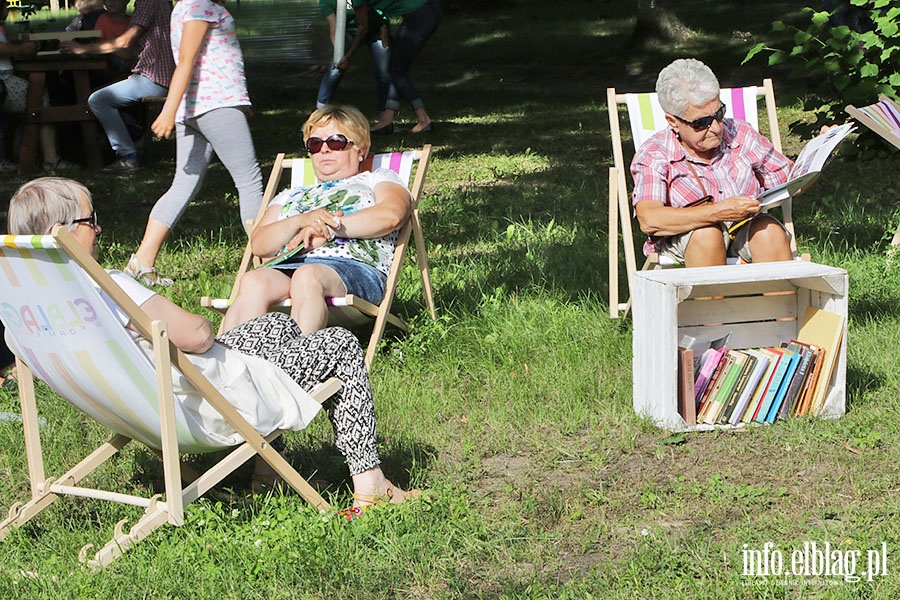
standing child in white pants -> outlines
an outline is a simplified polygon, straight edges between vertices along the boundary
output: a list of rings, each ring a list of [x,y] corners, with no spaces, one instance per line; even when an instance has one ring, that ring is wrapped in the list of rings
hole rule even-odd
[[[125,272],[146,285],[171,285],[172,280],[157,275],[154,264],[162,244],[172,228],[197,193],[214,152],[229,172],[238,191],[242,224],[256,216],[263,196],[262,179],[247,121],[250,102],[247,90],[242,53],[237,38],[234,19],[223,6],[212,0],[179,0],[171,13],[171,40],[176,66],[163,108],[151,127],[156,136],[169,137],[174,129],[176,136],[176,172],[170,189],[159,199],[151,212],[142,242],[125,267]]]

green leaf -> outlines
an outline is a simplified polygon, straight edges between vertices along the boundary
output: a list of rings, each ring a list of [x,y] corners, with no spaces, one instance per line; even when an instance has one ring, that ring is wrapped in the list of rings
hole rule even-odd
[[[821,26],[826,25],[831,15],[826,11],[822,11],[820,12],[814,12],[811,18],[812,23],[817,26]]]
[[[888,79],[888,81],[892,87],[900,87],[900,73],[893,73]]]
[[[834,38],[838,40],[842,40],[846,38],[850,35],[850,28],[847,26],[840,26],[831,29],[831,34]]]
[[[877,64],[869,63],[861,66],[860,72],[863,77],[877,77],[879,72],[879,68]]]
[[[772,25],[772,31],[776,32],[780,32],[785,30],[786,29],[786,25],[781,21],[775,21]]]
[[[750,49],[745,57],[741,63],[741,66],[745,64],[765,48],[765,43],[758,43]]]
[[[808,33],[804,31],[798,31],[794,37],[794,44],[804,44],[811,40],[814,37]]]
[[[888,37],[892,37],[897,34],[898,31],[900,31],[900,27],[895,20],[879,19],[879,24],[877,28],[883,34]]]

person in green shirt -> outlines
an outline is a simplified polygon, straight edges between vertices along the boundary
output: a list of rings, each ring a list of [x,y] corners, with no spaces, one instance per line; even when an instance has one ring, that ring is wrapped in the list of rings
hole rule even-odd
[[[392,37],[389,70],[391,83],[386,108],[378,122],[371,130],[373,134],[393,133],[395,113],[399,110],[401,97],[411,106],[415,114],[417,123],[411,128],[411,133],[425,133],[434,130],[434,124],[427,112],[419,91],[409,77],[408,72],[414,60],[424,45],[440,24],[442,13],[439,0],[369,0],[369,6],[381,12],[386,18],[402,17],[402,22]]]
[[[362,45],[369,46],[376,86],[377,107],[380,115],[385,111],[390,83],[389,68],[389,24],[382,14],[371,7],[366,0],[352,0],[352,9],[348,8],[346,35],[346,50],[344,55],[337,63],[329,65],[320,85],[317,100],[317,108],[322,108],[331,103],[342,77],[349,65],[351,58]],[[336,2],[332,0],[319,0],[320,9],[328,21],[332,43],[335,41],[336,17]]]

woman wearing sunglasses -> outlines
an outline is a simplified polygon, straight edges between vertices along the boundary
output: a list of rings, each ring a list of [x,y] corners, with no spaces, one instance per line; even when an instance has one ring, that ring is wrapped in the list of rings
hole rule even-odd
[[[171,229],[197,194],[214,152],[228,171],[238,191],[242,224],[256,217],[263,195],[262,178],[247,120],[250,104],[246,83],[242,53],[237,37],[234,19],[221,2],[210,0],[179,0],[171,12],[171,43],[176,65],[163,108],[150,128],[158,137],[165,138],[176,132],[176,170],[171,186],[152,208],[140,247],[131,257],[124,271],[145,285],[171,285],[173,280],[157,276],[155,268],[156,257]]]
[[[745,122],[725,117],[726,107],[720,100],[718,80],[706,64],[694,59],[678,59],[663,69],[658,76],[656,90],[669,127],[649,138],[638,150],[631,165],[634,182],[633,202],[641,230],[650,236],[644,247],[645,255],[654,252],[685,266],[725,265],[726,257],[739,257],[747,262],[789,261],[792,257],[789,234],[778,220],[760,211],[758,196],[762,191],[786,182],[793,162],[773,148],[773,144]]]
[[[360,166],[369,151],[370,138],[367,120],[360,111],[352,107],[329,105],[313,112],[303,127],[303,137],[318,183],[286,190],[272,200],[251,236],[251,246],[255,256],[270,257],[293,251],[297,252],[275,266],[250,271],[242,276],[237,296],[224,318],[223,329],[228,330],[268,311],[270,306],[287,298],[292,300],[291,315],[306,334],[326,327],[328,314],[325,298],[352,294],[374,304],[382,300],[399,229],[407,219],[411,204],[410,193],[394,172],[386,169],[360,173]]]

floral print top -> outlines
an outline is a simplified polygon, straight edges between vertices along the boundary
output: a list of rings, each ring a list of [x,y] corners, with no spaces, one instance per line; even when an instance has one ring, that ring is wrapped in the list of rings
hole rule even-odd
[[[271,201],[270,206],[281,205],[280,220],[319,208],[333,212],[341,211],[347,215],[375,205],[374,189],[379,183],[388,182],[403,185],[398,175],[389,169],[378,169],[371,172],[363,172],[346,179],[320,182],[314,185],[294,188],[283,191]],[[381,238],[362,239],[338,237],[319,248],[310,251],[306,255],[311,256],[352,259],[374,267],[387,276],[389,272],[398,235],[398,229]],[[283,267],[287,268],[289,264],[285,263]]]
[[[213,24],[203,42],[196,58],[190,82],[176,115],[176,123],[195,117],[217,108],[251,105],[247,89],[242,52],[238,41],[234,19],[225,7],[208,0],[180,0],[173,9],[171,16],[171,43],[176,65],[179,59],[179,51],[184,23],[194,20],[206,21]]]

